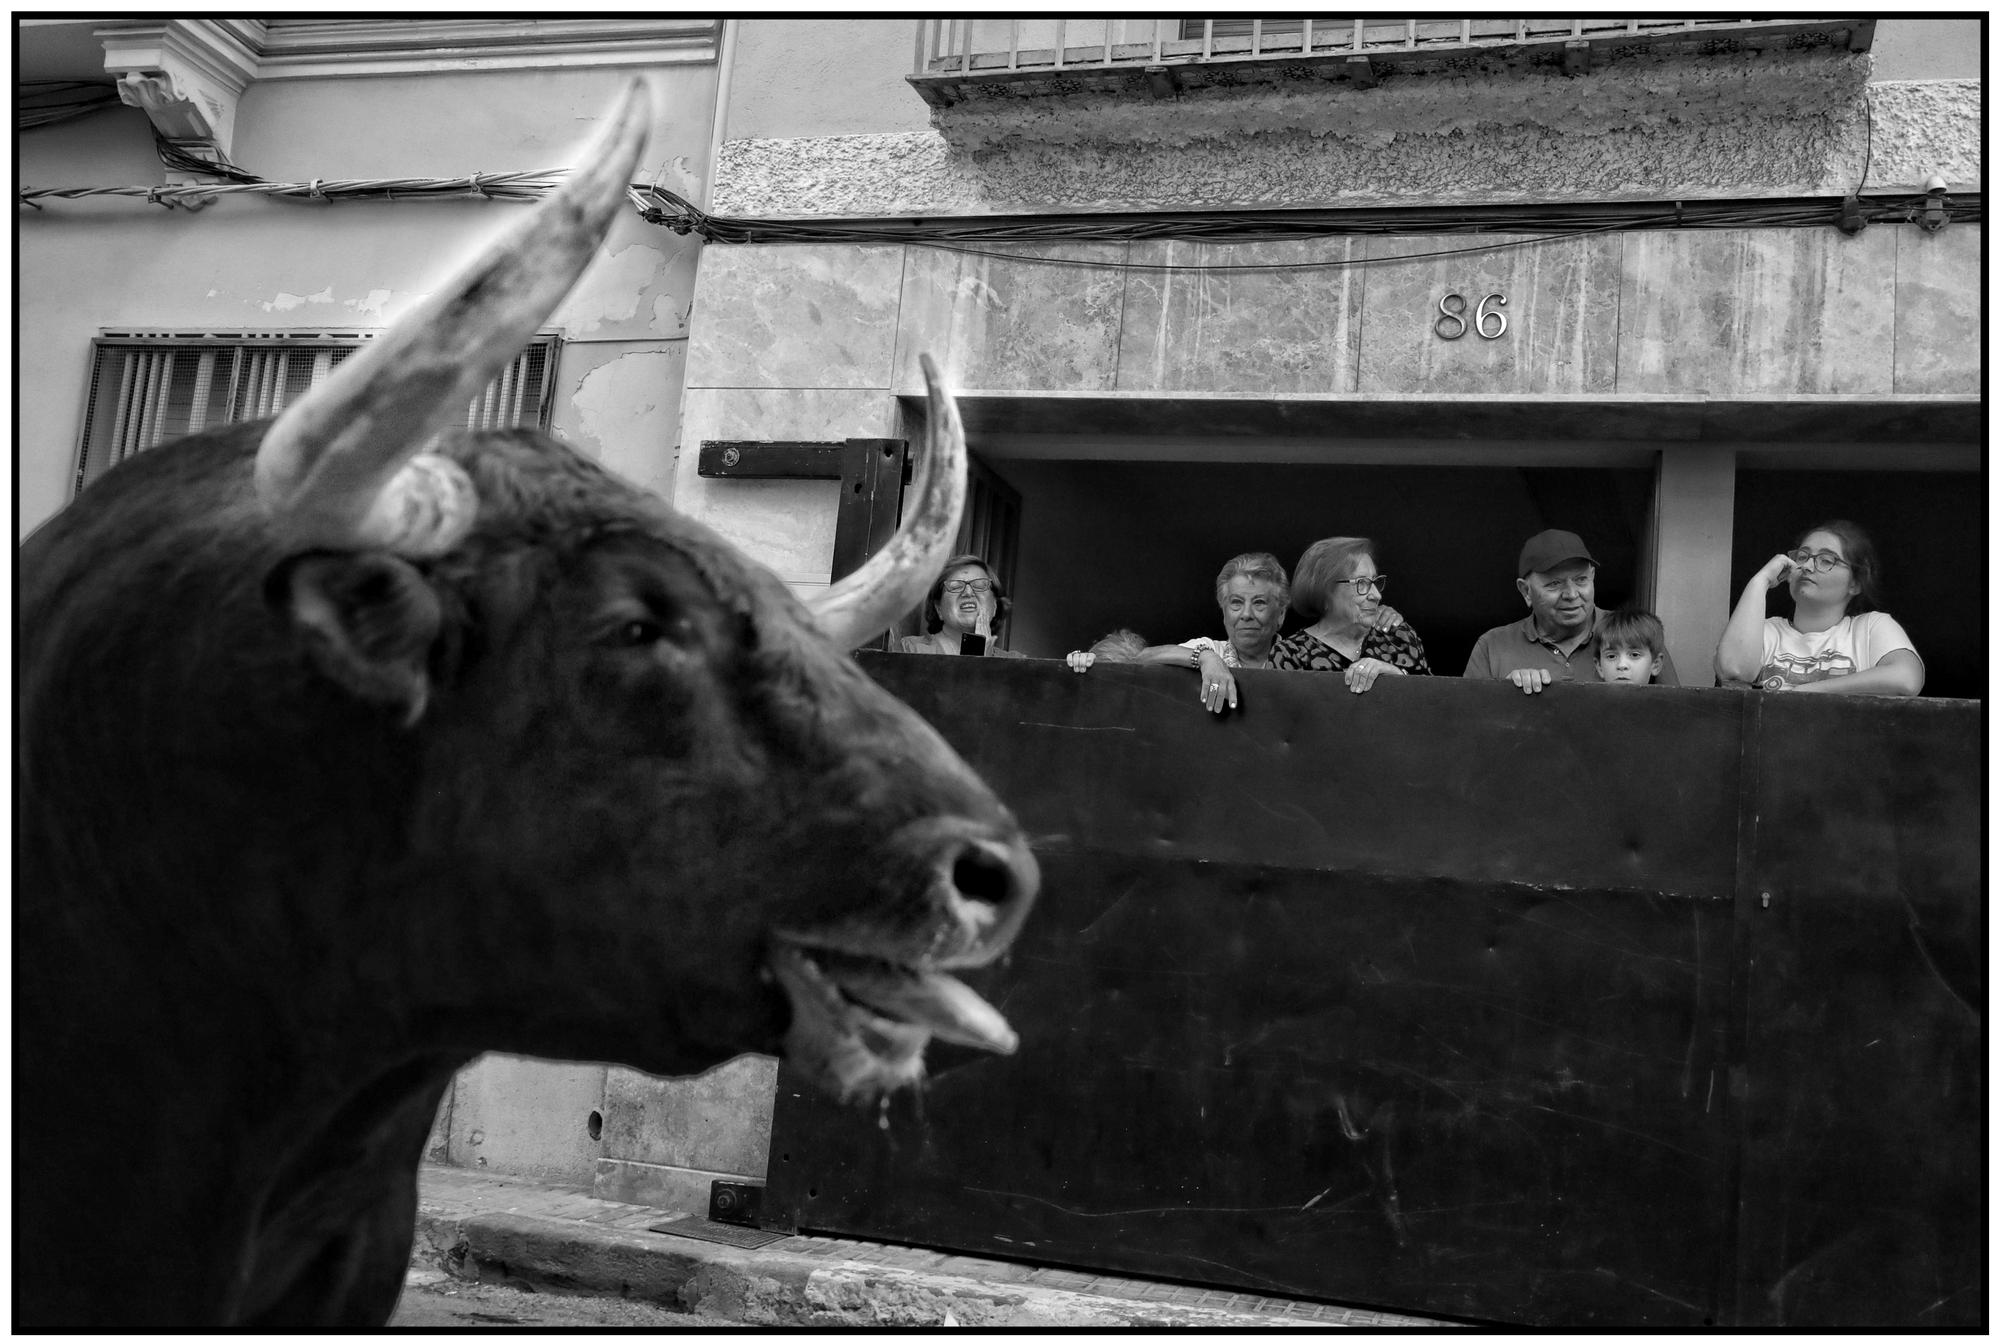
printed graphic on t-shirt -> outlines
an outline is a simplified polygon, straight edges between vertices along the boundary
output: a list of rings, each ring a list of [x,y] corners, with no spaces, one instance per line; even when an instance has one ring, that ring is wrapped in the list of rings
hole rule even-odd
[[[1828,649],[1814,654],[1795,654],[1780,650],[1758,671],[1757,684],[1761,689],[1773,690],[1785,685],[1793,686],[1850,674],[1856,670],[1853,658],[1840,649]]]

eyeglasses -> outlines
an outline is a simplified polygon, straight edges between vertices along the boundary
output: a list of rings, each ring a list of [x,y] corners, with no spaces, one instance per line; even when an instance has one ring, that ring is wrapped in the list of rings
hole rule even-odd
[[[1803,568],[1810,568],[1818,572],[1826,572],[1837,566],[1851,566],[1849,560],[1829,551],[1813,552],[1802,548],[1787,553],[1787,557]]]
[[[971,592],[984,594],[991,589],[992,584],[990,579],[976,579],[972,580],[946,580],[942,586],[942,592],[956,596]]]
[[[1372,577],[1356,577],[1332,581],[1337,584],[1350,584],[1354,586],[1357,595],[1370,590],[1380,595],[1386,591],[1387,574],[1379,574]]]

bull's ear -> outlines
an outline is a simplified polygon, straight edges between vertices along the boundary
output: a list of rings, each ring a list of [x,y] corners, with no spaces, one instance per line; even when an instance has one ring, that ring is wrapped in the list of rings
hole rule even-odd
[[[394,709],[405,727],[415,723],[424,712],[430,691],[429,658],[443,620],[442,603],[424,576],[410,563],[384,552],[310,554],[292,559],[273,572],[265,585],[268,598],[302,636],[310,662],[323,674],[360,699]]]

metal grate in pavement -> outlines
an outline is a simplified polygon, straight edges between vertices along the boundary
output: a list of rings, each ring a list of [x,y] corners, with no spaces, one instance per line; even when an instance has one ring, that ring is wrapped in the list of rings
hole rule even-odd
[[[787,1239],[788,1234],[762,1231],[757,1229],[715,1222],[704,1217],[688,1217],[648,1225],[648,1230],[747,1249],[760,1249]]]

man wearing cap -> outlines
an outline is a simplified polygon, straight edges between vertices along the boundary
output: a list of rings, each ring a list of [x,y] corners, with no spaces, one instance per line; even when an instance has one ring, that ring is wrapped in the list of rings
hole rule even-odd
[[[1598,631],[1609,615],[1594,604],[1595,561],[1578,535],[1550,528],[1529,539],[1519,555],[1516,585],[1530,611],[1526,619],[1487,631],[1476,643],[1463,674],[1467,678],[1508,680],[1527,693],[1536,693],[1554,682],[1600,682],[1595,647]],[[1670,656],[1663,659],[1656,685],[1679,685]]]

